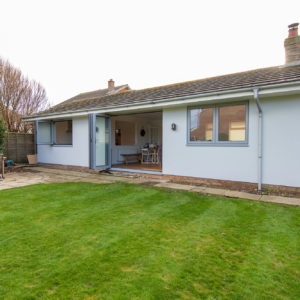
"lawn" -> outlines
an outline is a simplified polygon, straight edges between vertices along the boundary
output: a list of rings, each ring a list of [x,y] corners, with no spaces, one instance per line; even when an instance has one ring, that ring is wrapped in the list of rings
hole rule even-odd
[[[87,183],[60,183],[62,184],[37,185],[0,191],[0,299],[200,299],[300,299],[299,270],[300,208],[251,201],[208,196],[185,192],[177,192],[142,186],[118,183],[109,185],[102,185]]]

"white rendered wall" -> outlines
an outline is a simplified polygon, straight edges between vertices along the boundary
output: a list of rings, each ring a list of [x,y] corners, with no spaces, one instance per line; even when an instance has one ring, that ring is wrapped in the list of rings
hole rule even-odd
[[[300,95],[296,96],[290,96],[271,99],[267,99],[263,101],[264,119],[264,146],[263,181],[264,183],[300,187]]]
[[[249,182],[257,183],[257,169],[258,163],[257,158],[258,150],[257,137],[258,131],[257,120],[258,116],[256,104],[250,99],[249,106],[249,143],[248,147],[187,146],[187,107],[164,109],[163,114],[163,173],[168,174]],[[300,95],[296,96],[291,96],[261,99],[264,115],[263,128],[264,132],[263,153],[263,183],[270,184],[300,187]],[[38,145],[38,161],[42,163],[49,163],[82,166],[89,167],[89,140],[88,117],[73,118],[73,146],[60,146]],[[146,126],[137,121],[136,131],[137,141],[135,146],[114,146],[114,127],[113,116],[112,125],[112,163],[119,163],[119,151],[128,151],[134,153],[147,141],[142,139],[138,134],[142,126]],[[177,123],[177,131],[171,130],[171,123]],[[157,124],[151,124],[154,128]]]
[[[225,180],[229,180],[249,182],[257,182],[258,162],[258,145],[257,141],[258,127],[258,114],[256,105],[253,100],[249,100],[249,144],[247,147],[229,146],[187,146],[187,107],[165,109],[163,112],[163,173],[168,174]],[[263,183],[270,184],[293,186],[300,186],[300,100],[299,96],[289,96],[284,98],[262,99],[262,105],[264,112],[264,146]],[[171,123],[177,123],[177,128],[176,132],[171,130]]]
[[[73,118],[72,130],[73,134],[73,146],[64,146],[38,145],[38,162],[43,163],[58,164],[89,167],[89,138],[88,117],[81,117],[79,118]]]

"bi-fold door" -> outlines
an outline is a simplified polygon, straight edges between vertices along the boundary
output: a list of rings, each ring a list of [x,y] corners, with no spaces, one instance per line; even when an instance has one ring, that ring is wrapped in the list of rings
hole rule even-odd
[[[90,114],[89,117],[90,146],[90,169],[105,169],[111,167],[110,142],[110,117],[105,115]]]

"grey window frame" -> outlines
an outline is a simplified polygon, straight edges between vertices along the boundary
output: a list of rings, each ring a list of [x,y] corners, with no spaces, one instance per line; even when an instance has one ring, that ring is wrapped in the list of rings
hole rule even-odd
[[[231,102],[212,104],[193,106],[187,108],[187,146],[226,146],[233,147],[231,146],[244,147],[248,147],[249,119],[249,101],[241,101],[239,102]],[[219,125],[219,107],[230,106],[236,106],[238,105],[245,105],[245,126],[246,124],[245,133],[245,141],[218,141]],[[213,108],[213,141],[190,141],[191,120],[191,116],[190,111],[194,109],[203,109],[206,108]]]
[[[39,145],[50,145],[53,147],[73,147],[73,119],[64,119],[62,120],[53,120],[47,121],[49,120],[43,120],[35,121],[35,126],[36,144]],[[56,130],[55,123],[58,122],[62,122],[64,121],[72,121],[72,144],[56,144]],[[50,126],[50,134],[51,136],[50,141],[49,143],[45,143],[39,142],[38,135],[38,124],[41,123],[48,123]]]

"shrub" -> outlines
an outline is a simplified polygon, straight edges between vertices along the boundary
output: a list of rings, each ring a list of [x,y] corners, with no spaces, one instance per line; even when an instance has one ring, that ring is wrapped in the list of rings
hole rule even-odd
[[[7,129],[7,128],[2,119],[0,117],[0,153],[3,153],[4,144],[5,140],[5,136]]]

